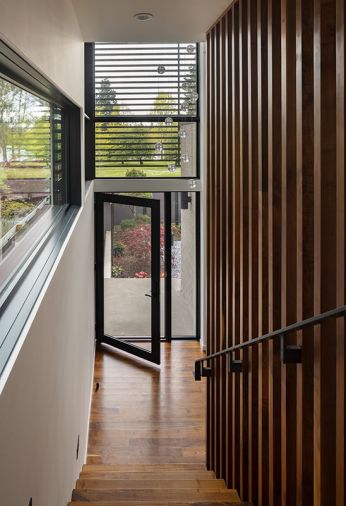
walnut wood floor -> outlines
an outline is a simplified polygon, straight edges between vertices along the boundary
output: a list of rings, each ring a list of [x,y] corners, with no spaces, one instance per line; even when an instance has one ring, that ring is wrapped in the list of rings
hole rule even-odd
[[[175,342],[162,344],[162,363],[160,368],[105,347],[97,351],[95,373],[95,383],[100,385],[93,395],[87,463],[83,468],[72,494],[71,506],[224,506],[241,505],[236,491],[227,489],[224,480],[218,480],[213,472],[205,470],[205,382],[195,382],[193,378],[194,360],[202,356],[198,342]]]
[[[91,414],[88,456],[88,464],[117,464],[196,463],[204,467],[205,461],[205,382],[195,382],[193,377],[194,361],[202,355],[199,343],[192,341],[175,341],[161,344],[162,363],[159,368],[106,347],[101,348],[96,354],[95,383],[99,383],[99,390],[94,393]]]

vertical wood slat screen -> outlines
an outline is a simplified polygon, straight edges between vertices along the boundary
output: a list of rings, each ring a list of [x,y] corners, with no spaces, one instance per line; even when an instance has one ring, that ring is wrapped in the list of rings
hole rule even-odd
[[[343,0],[237,0],[210,30],[207,37],[208,138],[207,203],[207,310],[208,354],[345,303],[345,105],[344,86],[345,66],[344,35],[345,9]],[[208,466],[239,491],[241,498],[260,506],[288,505],[325,506],[345,504],[345,320],[341,318],[290,336],[290,344],[303,344],[302,365],[281,364],[279,342],[263,344],[242,352],[236,357],[244,362],[245,372],[228,374],[226,361],[215,361],[212,378],[208,378],[207,454]]]

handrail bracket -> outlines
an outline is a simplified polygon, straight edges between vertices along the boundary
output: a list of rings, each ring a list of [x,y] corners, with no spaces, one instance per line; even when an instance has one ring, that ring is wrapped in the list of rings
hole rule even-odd
[[[291,345],[286,343],[285,335],[282,335],[281,338],[280,348],[281,360],[283,364],[297,364],[302,363],[302,347],[299,345]]]
[[[241,360],[233,359],[231,355],[229,357],[228,366],[229,364],[228,370],[229,368],[229,373],[239,373],[243,372],[243,363]]]
[[[194,377],[196,381],[201,381],[201,378],[204,377],[211,377],[212,373],[212,369],[213,368],[204,366],[202,361],[196,361],[195,364],[195,368]]]

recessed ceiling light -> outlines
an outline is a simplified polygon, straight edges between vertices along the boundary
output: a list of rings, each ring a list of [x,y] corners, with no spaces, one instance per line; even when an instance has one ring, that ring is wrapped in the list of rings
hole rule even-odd
[[[134,15],[134,18],[140,21],[147,21],[153,18],[154,17],[153,14],[149,13],[138,13]]]

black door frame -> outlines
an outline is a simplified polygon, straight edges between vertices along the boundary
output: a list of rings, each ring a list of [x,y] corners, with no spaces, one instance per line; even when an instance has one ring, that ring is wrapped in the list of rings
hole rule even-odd
[[[98,343],[104,343],[136,356],[160,365],[160,254],[160,200],[106,193],[95,193],[95,241],[96,299],[96,338]],[[111,203],[146,207],[151,209],[151,295],[151,351],[148,351],[115,336],[110,336],[104,333],[104,203]]]
[[[163,191],[164,197],[165,254],[165,292],[164,296],[165,300],[165,336],[162,340],[167,342],[178,340],[192,341],[201,339],[201,275],[201,226],[200,191],[190,191],[196,196],[196,214],[195,227],[196,235],[195,256],[196,266],[195,264],[196,284],[196,333],[194,336],[186,335],[172,335],[172,245],[172,235],[171,231],[172,215],[172,193],[182,194],[183,190],[177,191]]]

